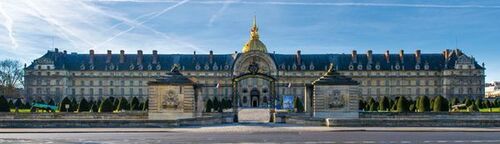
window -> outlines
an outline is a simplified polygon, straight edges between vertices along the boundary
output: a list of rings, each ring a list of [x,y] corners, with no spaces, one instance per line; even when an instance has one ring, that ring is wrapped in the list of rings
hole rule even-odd
[[[113,96],[114,94],[114,89],[112,88],[111,87],[109,92],[110,96]]]
[[[81,88],[80,91],[80,95],[83,96],[84,94],[84,88]]]
[[[111,87],[112,86],[114,85],[114,81],[109,81]]]
[[[139,95],[141,95],[142,97],[143,91],[141,87],[139,90]]]
[[[123,97],[125,94],[125,92],[124,88],[122,88],[121,87],[120,92]]]
[[[83,86],[85,85],[83,79],[81,82],[80,80],[80,85]]]
[[[101,81],[99,81],[99,86],[102,86],[103,84],[103,82]]]
[[[73,87],[73,89],[71,89],[71,93],[74,97],[76,95],[76,91]]]
[[[92,96],[94,95],[94,90],[95,89],[91,88],[89,90],[89,95]]]
[[[131,96],[134,96],[134,90],[135,89],[131,88],[130,87],[129,92]]]
[[[134,81],[131,80],[129,83],[130,86],[133,86],[134,85]]]
[[[94,81],[90,81],[90,86],[93,86],[94,85]]]
[[[125,81],[123,79],[121,82],[121,86],[125,86]]]
[[[101,88],[99,88],[99,96],[102,96],[103,94],[103,89]]]

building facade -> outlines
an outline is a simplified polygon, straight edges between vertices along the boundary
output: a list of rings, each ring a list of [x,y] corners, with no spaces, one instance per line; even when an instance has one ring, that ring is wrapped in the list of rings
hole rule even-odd
[[[500,97],[500,82],[498,81],[497,81],[490,83],[486,83],[485,90],[485,97],[488,98],[495,98]]]
[[[52,98],[57,100],[67,97],[94,99],[108,97],[137,97],[143,100],[147,99],[148,91],[147,83],[168,74],[170,69],[175,65],[179,66],[180,72],[195,83],[198,88],[197,94],[203,97],[205,101],[209,99],[232,99],[234,95],[238,95],[242,107],[263,107],[271,105],[272,96],[276,95],[278,100],[285,96],[304,97],[307,85],[322,76],[328,69],[330,64],[334,64],[336,72],[359,82],[359,99],[365,99],[372,97],[386,96],[390,97],[403,96],[414,99],[418,96],[434,96],[441,95],[447,97],[484,97],[485,82],[484,65],[479,65],[473,57],[467,55],[458,49],[452,50],[447,49],[440,53],[421,53],[420,49],[412,53],[406,53],[402,50],[396,53],[385,52],[376,55],[370,49],[365,54],[361,54],[354,50],[349,54],[325,54],[327,53],[339,53],[335,51],[328,51],[323,54],[302,54],[299,49],[296,54],[287,54],[269,53],[264,43],[260,40],[257,25],[254,20],[250,33],[250,38],[241,51],[229,54],[215,54],[211,51],[207,54],[160,54],[155,50],[150,54],[145,54],[139,49],[136,54],[126,54],[123,50],[116,54],[109,50],[104,54],[95,54],[93,49],[87,54],[68,53],[57,49],[48,52],[25,67],[25,84],[26,96],[32,99],[40,98],[45,99]]]

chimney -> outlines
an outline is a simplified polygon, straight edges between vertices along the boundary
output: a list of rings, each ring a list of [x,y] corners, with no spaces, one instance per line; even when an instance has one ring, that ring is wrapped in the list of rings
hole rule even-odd
[[[137,65],[138,65],[142,64],[143,58],[143,51],[142,50],[138,50],[137,53]]]
[[[449,49],[445,49],[445,51],[443,51],[443,53],[445,60],[449,60],[448,59],[450,53],[450,50]]]
[[[195,63],[197,59],[196,51],[194,51],[193,54],[192,62]]]
[[[419,63],[421,62],[421,50],[416,50],[415,56],[416,58],[416,62]]]
[[[296,59],[297,65],[301,65],[301,51],[299,50],[297,50]]]
[[[373,58],[372,55],[372,50],[368,50],[367,55],[368,63],[372,63]]]
[[[106,64],[107,62],[108,64],[111,63],[112,55],[112,51],[111,50],[107,50]]]
[[[354,50],[352,52],[352,61],[353,63],[357,63],[357,52],[358,51]]]
[[[119,64],[120,63],[121,64],[125,62],[125,54],[124,50],[120,50]]]
[[[390,53],[388,49],[385,53],[385,58],[387,63],[390,63]]]
[[[64,52],[62,53],[67,54],[67,51],[65,50],[62,51]]]
[[[401,63],[404,63],[404,50],[400,50],[400,59]]]
[[[89,63],[92,64],[94,63],[95,55],[94,56],[94,51],[92,48],[89,52]]]
[[[152,60],[152,64],[158,64],[158,54],[157,50],[153,50]]]
[[[210,64],[213,63],[213,52],[214,51],[210,50],[209,55],[209,62]]]
[[[59,52],[58,48],[55,48],[54,52],[55,50],[55,53],[57,53]]]

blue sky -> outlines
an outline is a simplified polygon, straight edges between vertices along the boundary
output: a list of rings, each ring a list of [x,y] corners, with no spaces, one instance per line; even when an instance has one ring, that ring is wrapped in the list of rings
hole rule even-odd
[[[249,30],[253,16],[257,16],[261,39],[267,46],[269,52],[286,53],[294,53],[299,49],[304,53],[349,53],[355,48],[360,54],[370,49],[377,53],[382,53],[386,50],[396,53],[402,48],[407,53],[413,53],[417,49],[421,49],[423,53],[440,53],[445,49],[460,48],[467,54],[475,57],[478,62],[486,64],[486,81],[500,80],[500,65],[496,56],[500,54],[500,1],[468,1],[464,0],[418,1],[406,0],[402,1],[386,0],[369,1],[363,0],[349,1],[345,0],[309,1],[279,0],[162,0],[87,0],[83,1],[39,0],[2,0],[0,6],[0,59],[18,59],[27,64],[54,47],[72,52],[87,53],[89,49],[95,49],[97,53],[104,53],[109,49],[117,53],[122,48],[128,53],[135,53],[139,48],[149,54],[153,50],[157,50],[161,53],[207,53],[210,49],[217,53],[230,53],[241,50],[242,46],[249,37]]]

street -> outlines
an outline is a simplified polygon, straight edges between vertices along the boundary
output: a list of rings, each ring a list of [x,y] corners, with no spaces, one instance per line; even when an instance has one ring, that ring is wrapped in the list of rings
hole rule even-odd
[[[9,129],[0,129],[0,143],[119,143],[123,144],[128,143],[500,143],[499,131],[496,129],[487,129],[481,128],[477,129],[461,128],[451,129],[445,128],[439,129],[429,128],[425,129],[413,128],[346,128],[340,129],[321,127],[304,127],[281,124],[231,124],[229,125],[202,127],[174,128],[158,129],[139,129],[135,128],[127,129],[106,129],[99,128],[93,129],[55,129],[44,131],[38,128],[35,131],[25,130],[31,133],[20,133],[20,131],[10,130],[15,133],[8,133]]]

